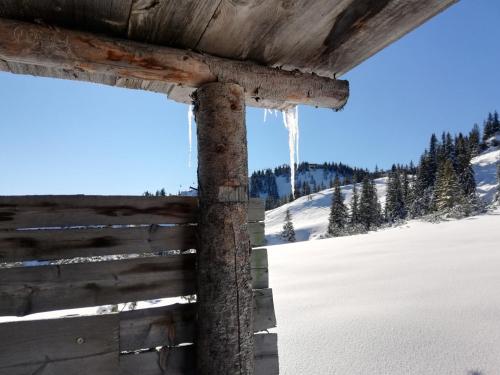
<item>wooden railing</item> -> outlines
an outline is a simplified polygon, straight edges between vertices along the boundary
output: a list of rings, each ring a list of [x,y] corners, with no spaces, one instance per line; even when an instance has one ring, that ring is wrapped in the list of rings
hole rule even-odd
[[[0,316],[24,316],[35,313],[190,295],[197,294],[195,284],[197,236],[197,199],[190,197],[72,196],[11,196],[0,198]],[[0,324],[0,375],[37,374],[149,375],[194,374],[194,356],[196,313],[196,303],[177,304],[109,314],[11,322]],[[255,339],[255,374],[278,374],[277,336],[265,331],[276,326],[272,293],[269,287],[266,249],[253,249],[252,254],[252,282],[254,290],[254,323]],[[251,200],[249,206],[249,230],[253,246],[261,246],[264,240],[264,207],[260,200]]]

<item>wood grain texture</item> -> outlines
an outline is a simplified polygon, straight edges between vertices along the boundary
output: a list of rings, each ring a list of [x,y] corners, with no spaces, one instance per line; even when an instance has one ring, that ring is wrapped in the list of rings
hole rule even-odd
[[[0,231],[0,262],[9,262],[31,260],[42,260],[65,259],[77,257],[87,257],[120,254],[131,254],[154,253],[167,250],[180,250],[195,249],[197,245],[195,226],[163,226],[153,225],[151,226],[110,228],[112,227],[76,229],[30,230],[14,231]],[[253,232],[255,243],[262,241],[262,228],[255,228]]]
[[[0,196],[0,229],[32,228],[72,226],[101,225],[157,224],[172,224],[195,223],[197,212],[197,198],[172,196],[164,197],[120,196],[69,195],[67,196]]]
[[[30,22],[36,22],[42,24],[54,24],[65,27],[79,29],[92,30],[99,33],[107,33],[113,35],[126,35],[132,0],[56,0],[0,0],[0,17],[17,19]]]
[[[90,374],[107,375],[117,375],[119,363],[119,324],[117,315],[106,315],[104,316],[81,317],[73,319],[61,319],[5,323],[0,324],[0,375],[48,374],[55,375],[65,375],[69,374],[82,375]]]
[[[77,257],[88,257],[121,254],[131,254],[154,253],[167,250],[181,250],[196,249],[198,245],[195,226],[175,226],[169,227],[153,225],[137,227],[68,229],[36,230],[8,231],[0,231],[0,262],[11,262],[31,260],[43,260],[66,259]],[[255,222],[248,224],[251,246],[261,246],[265,244],[264,223]]]
[[[145,375],[190,375],[199,374],[195,369],[195,349],[193,345],[170,348],[165,348],[158,352],[150,352],[138,354],[129,354],[120,356],[121,375],[134,375],[138,374]],[[279,369],[277,339],[277,334],[260,334],[254,335],[255,347],[254,359],[255,361],[255,375],[279,375]]]
[[[110,77],[110,81],[122,78],[164,82],[189,87],[194,89],[211,82],[225,82],[236,83],[243,87],[247,104],[252,106],[279,107],[303,104],[338,109],[344,107],[349,94],[348,82],[314,75],[271,68],[246,61],[235,61],[173,48],[161,47],[102,36],[95,34],[43,27],[38,25],[3,19],[0,22],[0,59],[12,63],[36,65],[70,71],[79,71],[91,74],[103,74]],[[86,78],[78,74],[75,79]]]
[[[51,266],[0,268],[0,316],[11,315],[22,316],[38,312],[117,303],[194,294],[195,254],[173,256],[150,257],[87,263],[80,263]],[[251,267],[252,287],[256,289],[268,288],[267,249],[253,249],[251,257]]]
[[[196,46],[219,5],[219,1],[211,1],[189,0],[178,1],[172,0],[135,0],[133,4],[130,15],[128,30],[128,37],[133,40],[175,47],[192,49]]]
[[[195,339],[195,331],[196,303],[189,304],[177,304],[169,306],[120,313],[120,351],[126,351],[163,346],[175,346],[185,343],[193,343]],[[276,326],[276,319],[274,310],[272,290],[268,289],[254,290],[253,311],[255,332],[266,330]]]
[[[221,190],[225,193],[229,190],[248,192],[248,167],[245,114],[244,88],[238,85],[217,82],[204,85],[195,92],[194,110],[197,126],[198,154],[198,188],[200,213],[199,226],[199,250],[197,254],[197,314],[205,318],[197,320],[196,359],[197,373],[209,375],[234,373],[249,375],[253,375],[253,318],[252,299],[251,250],[248,229],[248,194],[237,194],[241,199],[228,201],[225,196],[221,198]]]
[[[114,225],[167,224],[176,224],[197,223],[198,217],[198,199],[194,197],[179,196],[157,197],[131,196],[103,196],[81,195],[33,195],[31,196],[0,196],[0,229],[37,228],[79,226]],[[249,202],[248,222],[263,221],[265,216],[263,199],[252,198]]]
[[[21,267],[0,269],[0,315],[14,315],[21,316],[39,312],[90,306],[94,306],[194,294],[195,290],[195,254],[154,257],[88,263],[68,264],[53,266]]]

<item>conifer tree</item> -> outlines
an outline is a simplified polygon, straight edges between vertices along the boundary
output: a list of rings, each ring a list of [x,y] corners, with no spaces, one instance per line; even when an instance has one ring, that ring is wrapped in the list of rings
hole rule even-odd
[[[286,241],[290,242],[294,242],[296,241],[294,228],[292,220],[292,217],[289,209],[286,210],[285,218],[285,222],[283,226],[283,229],[281,233],[281,238]]]
[[[497,169],[496,167],[497,186],[496,198],[496,202],[500,203],[500,161],[497,161],[496,165]]]
[[[402,186],[398,172],[390,172],[388,177],[387,190],[387,194],[385,208],[385,216],[387,221],[393,222],[399,219],[404,219],[406,216],[406,211],[404,199],[404,195]]]
[[[380,223],[380,205],[378,201],[375,184],[368,176],[365,176],[362,183],[361,195],[360,199],[359,210],[360,222],[367,231],[379,225]]]
[[[436,209],[439,211],[445,211],[450,209],[459,204],[463,203],[463,193],[451,160],[447,160],[439,167],[435,191],[435,199]]]
[[[327,234],[334,237],[343,235],[345,232],[348,216],[347,209],[344,203],[343,198],[341,191],[339,179],[337,175],[334,182],[334,190],[332,198],[331,210],[330,210],[328,230],[327,229]]]
[[[351,205],[351,209],[350,224],[352,225],[356,225],[360,223],[359,208],[359,196],[356,183],[354,183],[353,186]]]

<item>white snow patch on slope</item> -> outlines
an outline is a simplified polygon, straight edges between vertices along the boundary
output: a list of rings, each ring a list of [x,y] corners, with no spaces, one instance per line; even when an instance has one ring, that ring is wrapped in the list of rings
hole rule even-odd
[[[493,150],[482,154],[472,159],[471,162],[474,170],[478,193],[481,198],[488,203],[492,202],[494,198],[497,186],[496,175],[496,163],[500,161],[500,149],[493,149]]]
[[[441,374],[467,375],[474,374],[491,375],[500,374],[500,292],[500,230],[500,211],[491,214],[438,224],[411,222],[407,226],[361,235],[269,247],[270,278],[278,324],[280,375],[306,374],[311,375],[339,374],[362,375]]]
[[[328,224],[328,217],[333,193],[333,189],[327,189],[320,192],[301,197],[290,203],[266,212],[265,226],[266,238],[269,244],[283,243],[279,235],[280,235],[284,221],[286,210],[290,209],[292,216],[297,241],[304,241],[317,239],[326,232]],[[386,188],[387,178],[380,178],[375,180],[378,197],[383,207],[385,203]],[[347,185],[342,187],[342,192],[346,204],[350,206],[353,185]],[[361,189],[361,184],[357,184],[358,194]]]
[[[318,239],[326,233],[333,189],[326,189],[314,194],[302,197],[290,203],[266,212],[265,226],[266,238],[269,245],[283,243],[279,235],[283,226],[286,210],[290,208],[297,241],[304,241]],[[500,149],[491,149],[486,152],[474,158],[471,162],[474,170],[478,195],[487,203],[491,203],[494,198],[497,186],[496,175],[496,164],[500,157]],[[387,178],[375,179],[379,201],[384,208]],[[352,195],[352,185],[342,186],[342,191],[346,204],[349,208]],[[324,173],[319,170],[306,173],[302,178],[308,178],[312,177],[318,179],[323,178],[319,175],[314,175],[315,172]],[[284,177],[277,177],[278,190],[285,189]],[[359,194],[361,189],[360,182],[357,186]]]

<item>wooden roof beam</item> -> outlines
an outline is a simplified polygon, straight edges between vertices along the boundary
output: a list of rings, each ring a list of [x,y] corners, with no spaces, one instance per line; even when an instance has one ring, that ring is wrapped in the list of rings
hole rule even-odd
[[[58,78],[66,76],[72,71],[75,79],[96,81],[89,78],[93,76],[105,76],[101,83],[117,85],[120,79],[136,79],[153,82],[169,83],[186,89],[180,90],[186,94],[171,99],[186,103],[191,103],[190,92],[207,83],[214,82],[237,83],[245,89],[245,103],[250,106],[282,109],[292,105],[302,104],[335,109],[341,109],[347,101],[349,94],[349,82],[296,71],[292,72],[256,64],[251,62],[231,60],[189,51],[129,41],[88,33],[5,19],[0,19],[0,70],[6,70],[10,63],[18,63],[38,66],[46,68],[41,74]]]

